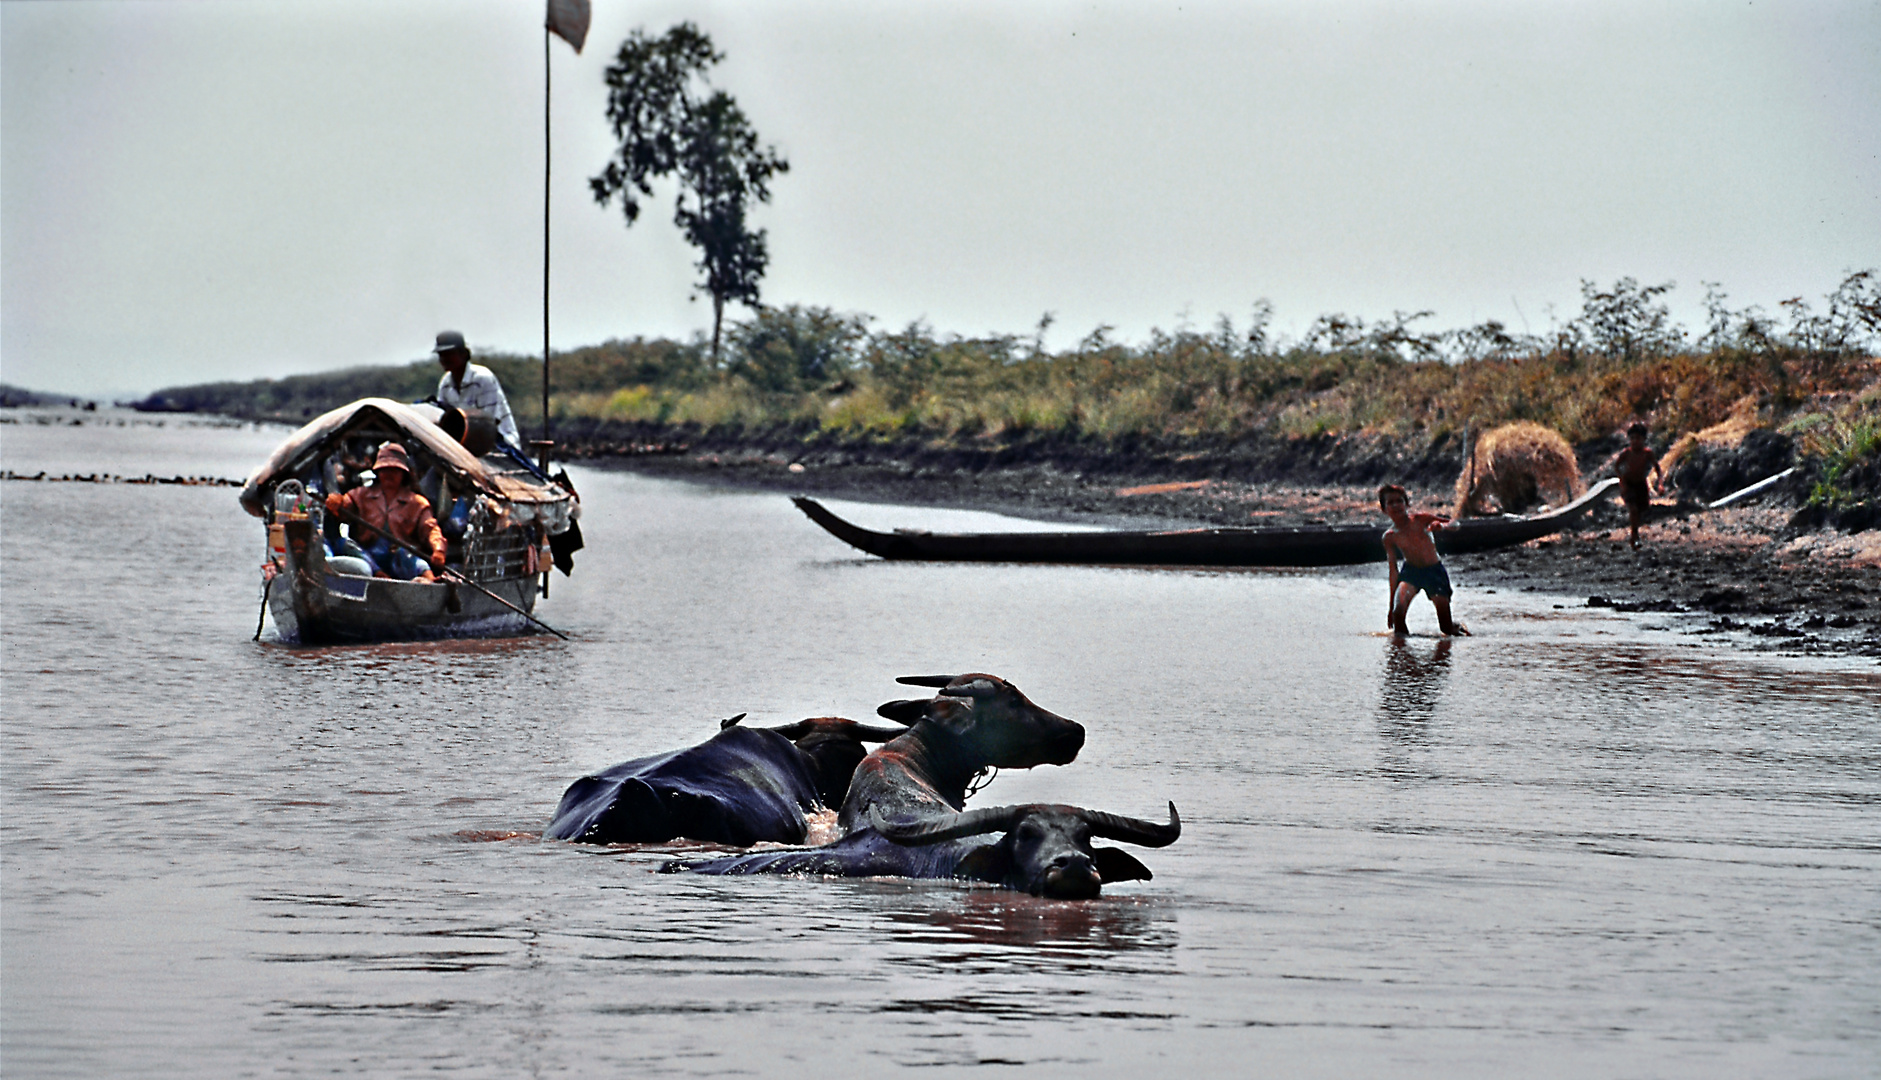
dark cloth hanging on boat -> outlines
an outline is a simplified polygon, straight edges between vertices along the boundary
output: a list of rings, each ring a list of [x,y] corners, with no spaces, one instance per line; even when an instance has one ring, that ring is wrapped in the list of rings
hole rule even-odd
[[[550,535],[548,541],[554,566],[568,576],[572,573],[574,552],[581,550],[585,545],[578,522],[571,521],[568,529],[560,533]]]

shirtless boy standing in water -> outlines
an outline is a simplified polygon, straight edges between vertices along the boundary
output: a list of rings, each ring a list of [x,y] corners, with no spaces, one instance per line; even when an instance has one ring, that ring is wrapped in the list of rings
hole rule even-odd
[[[1394,484],[1387,484],[1379,489],[1380,506],[1394,524],[1382,536],[1389,567],[1390,628],[1397,634],[1409,634],[1405,620],[1410,604],[1420,590],[1426,593],[1435,608],[1443,635],[1469,635],[1468,628],[1453,622],[1450,607],[1451,583],[1430,535],[1432,527],[1441,527],[1450,520],[1442,515],[1409,512],[1406,489]]]

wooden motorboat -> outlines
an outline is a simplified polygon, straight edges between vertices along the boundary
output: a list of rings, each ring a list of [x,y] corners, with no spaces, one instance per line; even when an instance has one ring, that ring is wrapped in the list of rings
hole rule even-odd
[[[570,489],[548,481],[502,452],[478,456],[432,420],[426,408],[368,397],[327,413],[294,432],[248,480],[239,496],[244,509],[268,523],[269,550],[262,568],[265,605],[284,641],[312,644],[512,633],[527,629],[549,567],[578,545],[579,501]],[[346,458],[370,460],[377,443],[398,440],[411,456],[416,485],[431,499],[441,523],[455,512],[456,521],[446,528],[448,569],[463,581],[403,581],[363,575],[356,560],[333,558],[338,523],[325,521],[324,493],[348,486]]]
[[[794,497],[796,506],[832,535],[865,552],[892,560],[970,561],[1126,565],[1257,567],[1302,567],[1362,564],[1383,561],[1382,524],[1290,527],[1232,527],[1142,531],[1029,532],[955,534],[905,530],[886,533],[862,528],[840,517],[809,497]],[[1559,509],[1531,515],[1466,519],[1432,534],[1441,553],[1456,554],[1506,547],[1543,537],[1568,527],[1619,484],[1610,477]]]

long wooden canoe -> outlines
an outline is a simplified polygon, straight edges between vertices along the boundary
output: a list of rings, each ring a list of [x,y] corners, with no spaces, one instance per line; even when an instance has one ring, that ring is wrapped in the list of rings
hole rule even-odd
[[[986,533],[936,533],[904,529],[885,533],[862,528],[838,516],[811,498],[799,496],[792,500],[813,521],[844,542],[883,559],[1124,565],[1301,567],[1362,564],[1383,561],[1382,524],[1341,526],[1197,528],[1180,530]],[[1441,553],[1456,554],[1506,547],[1543,537],[1569,526],[1619,485],[1617,479],[1606,479],[1559,509],[1533,515],[1469,519],[1433,533]]]

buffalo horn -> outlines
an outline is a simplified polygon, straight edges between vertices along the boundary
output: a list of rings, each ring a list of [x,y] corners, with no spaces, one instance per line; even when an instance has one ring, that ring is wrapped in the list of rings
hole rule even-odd
[[[982,678],[973,680],[962,686],[943,690],[944,696],[957,697],[992,697],[996,692],[994,685],[988,680]]]
[[[747,714],[742,712],[734,716],[724,719],[720,721],[721,730],[726,730],[740,723]]]
[[[1012,806],[981,808],[947,817],[935,816],[922,820],[903,822],[890,822],[883,816],[880,807],[871,805],[869,813],[870,822],[877,832],[893,842],[902,845],[924,845],[970,836],[1009,830],[1028,807]]]
[[[956,676],[942,675],[925,675],[923,676],[909,676],[899,677],[895,680],[901,684],[943,688],[953,681]]]
[[[777,733],[790,740],[795,741],[820,731],[833,735],[851,737],[863,742],[885,742],[906,734],[906,725],[894,728],[860,723],[842,718],[810,718],[766,729]]]
[[[1181,830],[1180,819],[1174,804],[1169,802],[1170,821],[1167,825],[1098,811],[1085,810],[1080,811],[1095,836],[1151,847],[1167,846],[1179,838]]]

